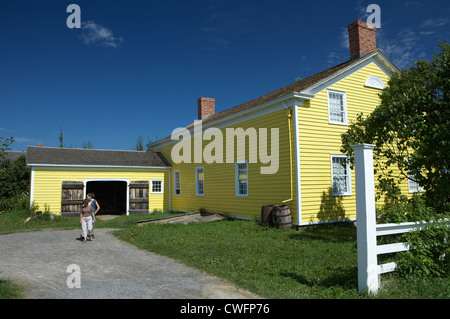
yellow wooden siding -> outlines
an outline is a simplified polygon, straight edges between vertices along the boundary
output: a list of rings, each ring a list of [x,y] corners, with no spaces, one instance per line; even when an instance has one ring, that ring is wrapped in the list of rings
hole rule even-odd
[[[78,181],[83,182],[87,179],[128,179],[129,182],[139,180],[148,180],[151,188],[151,179],[161,179],[165,180],[164,185],[164,194],[152,194],[150,188],[149,195],[149,210],[151,211],[155,209],[160,210],[168,210],[168,200],[166,200],[165,195],[168,190],[168,172],[158,172],[99,170],[54,169],[46,169],[38,168],[34,170],[33,200],[34,204],[38,205],[40,210],[44,210],[47,204],[51,212],[61,214],[61,199],[62,181]],[[166,173],[167,179],[165,177]]]
[[[279,128],[279,165],[277,174],[261,174],[260,170],[261,166],[267,166],[271,164],[261,164],[258,157],[258,163],[248,163],[248,197],[236,197],[235,163],[226,163],[226,150],[224,150],[223,163],[183,163],[177,164],[172,162],[171,151],[174,143],[155,150],[161,152],[172,163],[171,182],[171,188],[172,210],[183,210],[196,211],[201,208],[214,212],[218,212],[245,218],[260,218],[261,206],[268,204],[281,204],[286,200],[293,199],[285,204],[290,205],[293,218],[295,218],[295,188],[291,187],[291,166],[294,162],[293,156],[290,164],[289,158],[290,150],[289,140],[288,119],[289,110],[281,110],[228,127],[235,128],[267,128],[267,138],[269,143],[268,151],[270,155],[270,148],[271,128]],[[196,196],[195,183],[195,167],[204,166],[204,196]],[[173,190],[175,170],[180,170],[180,177],[181,195],[175,195]],[[256,144],[249,147],[247,138],[246,143],[246,159],[248,160],[249,150],[256,151]],[[225,147],[226,135],[226,129],[221,129]],[[212,141],[203,140],[203,149]],[[192,162],[195,155],[192,141]],[[236,161],[237,151],[235,142],[234,155]],[[293,129],[291,139],[294,140]],[[292,167],[294,173],[296,167]]]
[[[354,170],[351,174],[352,196],[331,196],[332,181],[331,170],[331,154],[340,154],[341,140],[341,134],[347,131],[348,125],[329,124],[327,89],[341,91],[346,93],[348,124],[356,120],[357,114],[362,112],[366,115],[370,114],[379,103],[378,95],[382,90],[365,87],[366,79],[371,75],[376,75],[387,85],[389,78],[375,64],[371,63],[316,94],[314,99],[305,107],[299,107],[299,136],[301,179],[302,223],[356,217]]]

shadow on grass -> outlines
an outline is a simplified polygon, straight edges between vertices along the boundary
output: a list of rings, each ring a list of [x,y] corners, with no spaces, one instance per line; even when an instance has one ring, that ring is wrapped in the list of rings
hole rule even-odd
[[[357,274],[357,269],[353,267],[352,268],[342,269],[337,269],[332,271],[324,278],[311,279],[301,274],[293,272],[281,272],[280,275],[284,277],[290,278],[301,284],[309,287],[318,286],[326,288],[335,287],[341,287],[347,289],[358,289]]]
[[[308,226],[302,229],[298,232],[294,234],[289,235],[290,239],[295,240],[301,240],[305,241],[314,240],[319,240],[325,242],[343,243],[346,242],[356,242],[356,228],[352,222],[343,222],[341,223],[325,224],[313,226]]]

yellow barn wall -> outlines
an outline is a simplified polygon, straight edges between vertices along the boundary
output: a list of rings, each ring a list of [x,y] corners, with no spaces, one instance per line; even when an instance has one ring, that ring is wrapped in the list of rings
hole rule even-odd
[[[357,114],[362,113],[369,115],[380,102],[378,95],[382,90],[365,87],[366,79],[371,75],[376,75],[387,85],[389,77],[377,67],[373,62],[316,94],[314,99],[303,107],[298,107],[299,117],[299,135],[301,182],[302,223],[332,220],[347,218],[356,218],[355,185],[354,170],[351,171],[352,196],[331,196],[332,181],[331,170],[331,154],[341,154],[341,135],[347,131],[348,125],[329,124],[327,89],[346,92],[348,124],[356,120]]]
[[[129,171],[102,170],[52,169],[34,168],[33,197],[33,203],[39,206],[39,210],[44,210],[47,204],[52,213],[61,214],[61,203],[62,181],[76,181],[85,182],[85,179],[128,179],[129,182],[139,180],[164,179],[164,194],[153,194],[149,191],[149,212],[155,209],[160,210],[169,210],[169,203],[165,195],[168,190],[168,172]]]
[[[171,188],[172,210],[198,211],[201,207],[212,212],[217,212],[227,214],[231,216],[252,219],[261,217],[261,206],[270,204],[279,205],[283,203],[289,205],[293,221],[296,222],[295,186],[290,183],[295,183],[295,171],[294,160],[294,148],[292,148],[292,155],[290,159],[290,149],[288,123],[290,111],[284,109],[231,126],[227,128],[257,128],[267,128],[268,151],[270,155],[271,128],[279,128],[279,167],[276,174],[261,174],[260,170],[261,166],[267,166],[271,164],[261,164],[258,157],[258,163],[248,163],[248,197],[236,197],[235,163],[226,163],[226,149],[224,149],[223,163],[183,163],[177,164],[172,161],[171,151],[174,143],[154,150],[161,152],[172,165],[171,176]],[[204,196],[197,196],[195,189],[195,167],[204,167]],[[176,169],[180,171],[181,195],[174,195],[174,173]],[[258,145],[249,146],[248,139],[246,139],[246,159],[248,160],[250,150],[258,153]],[[226,129],[221,129],[224,145],[226,140]],[[294,141],[293,124],[291,120],[291,140]],[[191,141],[192,162],[194,158],[193,139]],[[235,162],[237,154],[237,141],[234,145]],[[203,149],[212,141],[204,140]],[[290,175],[292,171],[292,182]]]

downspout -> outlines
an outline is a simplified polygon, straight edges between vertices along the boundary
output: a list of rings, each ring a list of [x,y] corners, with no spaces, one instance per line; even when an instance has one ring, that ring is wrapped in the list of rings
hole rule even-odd
[[[172,192],[171,185],[171,174],[172,166],[169,170],[169,213],[172,209],[171,210],[172,205],[172,201],[171,196]]]
[[[292,143],[291,124],[291,120],[292,116],[291,111],[290,111],[288,106],[283,101],[283,105],[287,111],[288,124],[289,140],[289,156],[290,176],[290,198],[286,200],[282,201],[282,203],[289,202],[293,200],[293,179],[292,174],[293,176],[292,159]]]

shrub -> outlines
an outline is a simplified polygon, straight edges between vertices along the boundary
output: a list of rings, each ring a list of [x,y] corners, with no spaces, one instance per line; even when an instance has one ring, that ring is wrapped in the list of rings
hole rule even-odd
[[[449,213],[437,214],[434,209],[426,206],[424,198],[419,194],[415,194],[409,199],[403,195],[390,199],[389,204],[378,210],[378,222],[383,223],[421,222],[423,221],[429,224],[421,231],[412,231],[401,236],[403,240],[409,243],[411,247],[410,251],[403,252],[398,254],[398,270],[401,275],[432,276],[436,276],[440,277],[448,275],[450,259],[449,243],[448,242],[450,234]]]
[[[6,198],[0,198],[0,213],[9,213],[15,210],[19,210],[28,209],[30,206],[30,202],[29,195],[27,194],[20,194],[12,197]]]

